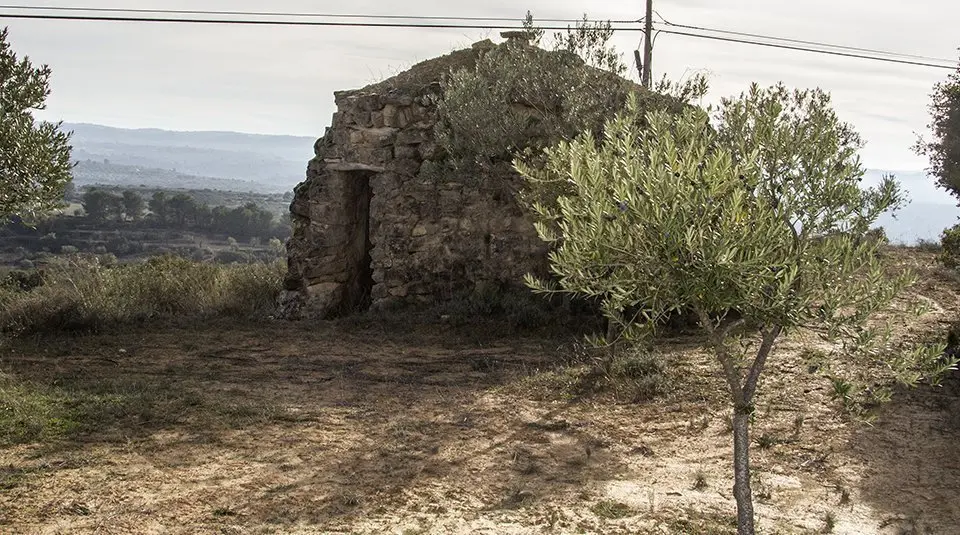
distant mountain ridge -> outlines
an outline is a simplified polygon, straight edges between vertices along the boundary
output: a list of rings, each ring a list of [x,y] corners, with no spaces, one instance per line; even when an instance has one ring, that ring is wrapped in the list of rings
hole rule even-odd
[[[64,130],[72,131],[73,157],[75,161],[98,161],[117,165],[166,170],[198,178],[206,177],[246,182],[254,182],[277,192],[288,191],[304,179],[307,162],[313,157],[314,138],[298,136],[269,135],[214,131],[178,132],[151,128],[141,129],[126,129],[86,123],[63,123]],[[131,183],[140,184],[140,178],[131,177]]]

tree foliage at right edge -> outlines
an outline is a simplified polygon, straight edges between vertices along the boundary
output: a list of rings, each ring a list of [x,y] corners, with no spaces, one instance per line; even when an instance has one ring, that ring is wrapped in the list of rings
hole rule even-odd
[[[935,360],[942,348],[922,348],[905,356],[887,347],[876,349],[887,340],[867,324],[873,313],[883,309],[913,280],[908,272],[889,279],[876,241],[864,238],[880,214],[901,204],[900,189],[890,176],[874,189],[861,190],[862,167],[856,154],[862,143],[851,127],[839,121],[822,91],[789,91],[781,86],[764,89],[754,86],[738,98],[724,100],[713,118],[701,109],[690,108],[675,116],[658,110],[641,119],[635,101],[605,127],[601,140],[588,133],[547,150],[547,166],[515,164],[535,190],[554,183],[562,194],[552,203],[532,202],[540,236],[555,246],[549,258],[555,281],[527,280],[536,291],[569,293],[599,299],[604,313],[628,338],[653,334],[659,321],[672,312],[694,310],[728,386],[734,417],[734,492],[738,508],[739,534],[754,534],[748,429],[761,374],[780,336],[793,330],[808,329],[835,343],[837,359],[883,359],[905,383],[942,371],[952,363]]]
[[[933,138],[927,141],[920,138],[913,149],[920,155],[927,156],[929,163],[927,172],[935,178],[938,186],[960,200],[960,66],[957,71],[951,73],[946,81],[935,84],[929,107],[931,121],[928,127]],[[960,266],[960,224],[944,230],[941,236],[942,251],[938,258],[944,265],[954,269]]]
[[[932,135],[932,141],[919,140],[915,147],[917,154],[928,156],[930,165],[928,172],[936,178],[938,186],[944,189],[954,196],[960,198],[960,67],[956,72],[951,73],[946,81],[937,83],[934,87],[929,108],[931,121],[928,127]]]

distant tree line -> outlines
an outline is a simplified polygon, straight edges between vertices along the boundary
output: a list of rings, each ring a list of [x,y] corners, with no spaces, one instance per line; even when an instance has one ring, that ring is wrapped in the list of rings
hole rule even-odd
[[[274,214],[252,202],[233,208],[220,205],[212,207],[204,203],[197,202],[191,195],[184,193],[169,194],[163,191],[155,192],[148,202],[136,192],[128,190],[119,194],[100,189],[91,189],[83,194],[81,200],[84,211],[89,219],[100,224],[109,221],[124,222],[146,222],[160,228],[192,229],[206,232],[227,234],[243,238],[285,236],[288,232],[282,221],[276,221]]]

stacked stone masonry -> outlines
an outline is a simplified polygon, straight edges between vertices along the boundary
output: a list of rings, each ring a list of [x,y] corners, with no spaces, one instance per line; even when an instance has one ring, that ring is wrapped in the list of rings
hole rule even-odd
[[[520,283],[525,273],[544,269],[546,250],[529,219],[506,188],[484,189],[477,180],[448,181],[423,170],[435,162],[440,154],[433,135],[441,87],[435,82],[415,90],[349,91],[335,93],[336,113],[324,136],[315,143],[315,157],[309,162],[306,180],[297,186],[291,208],[293,235],[288,244],[288,272],[284,302],[286,316],[332,317],[370,306],[435,302],[452,299],[483,284]]]

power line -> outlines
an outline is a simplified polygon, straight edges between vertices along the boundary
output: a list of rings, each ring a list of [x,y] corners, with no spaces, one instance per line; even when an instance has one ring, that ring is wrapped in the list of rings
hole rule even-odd
[[[0,18],[43,20],[123,22],[170,23],[247,25],[280,26],[359,27],[467,29],[488,29],[523,30],[523,27],[492,24],[436,24],[401,22],[354,22],[332,21],[280,20],[226,19],[199,18],[143,17],[99,15],[52,15],[8,13],[0,13]],[[537,26],[540,30],[567,30],[568,26]],[[616,31],[644,31],[641,27],[621,27],[611,28]]]
[[[436,24],[401,22],[354,22],[332,21],[282,20],[224,19],[199,18],[141,17],[100,15],[56,15],[5,13],[0,13],[0,18],[42,20],[83,21],[163,23],[214,24],[241,25],[284,26],[359,27],[417,28],[460,29],[488,29],[523,30],[524,27],[489,24],[482,25],[474,24]],[[567,30],[568,26],[537,26],[540,30]],[[621,27],[611,28],[616,31],[644,31],[641,27]]]
[[[388,20],[430,20],[516,22],[517,18],[497,17],[443,16],[348,14],[297,12],[194,10],[151,9],[117,8],[96,8],[49,6],[0,5],[0,9],[11,9],[27,11],[54,11],[77,12],[111,13],[154,14],[243,16],[311,18],[375,19]],[[560,23],[595,22],[608,22],[612,24],[635,24],[641,22],[637,20],[588,20],[580,19],[535,19],[538,21]]]
[[[283,26],[408,28],[435,29],[489,29],[522,30],[522,27],[501,25],[399,22],[361,22],[298,20],[273,20],[206,18],[152,17],[109,15],[68,15],[17,13],[0,13],[0,19],[22,19],[45,20],[120,22],[207,24],[240,25]],[[928,61],[916,61],[824,49],[710,35],[668,29],[658,28],[656,32],[661,33],[774,48],[902,64],[954,70],[955,66],[932,63]],[[643,27],[622,26],[611,28],[616,31],[645,32]],[[104,8],[37,8],[30,5],[29,9],[53,9],[91,11]],[[809,44],[842,49],[847,47],[809,41]],[[740,33],[698,27],[697,31],[709,31],[721,33]],[[565,30],[569,27],[551,26],[541,26],[545,30]],[[433,20],[472,20],[467,18],[439,17]],[[224,14],[229,12],[197,11],[194,13]],[[795,40],[771,37],[768,39],[789,42]],[[349,15],[355,18],[375,17],[363,15]],[[26,9],[14,6],[0,6],[9,9]],[[138,10],[109,10],[110,11],[135,12]],[[234,12],[251,15],[255,12]],[[876,51],[876,53],[893,54],[889,52]],[[668,26],[681,26],[666,22]],[[157,10],[140,10],[144,11],[161,12]],[[934,61],[949,61],[929,58]],[[482,19],[476,20],[499,20],[495,19]],[[905,57],[910,55],[898,54]]]
[[[929,61],[937,61],[950,62],[951,60],[941,58],[893,52],[882,50],[850,46],[832,44],[806,40],[778,37],[752,33],[711,28],[673,23],[664,19],[661,15],[664,24],[668,26],[679,28],[746,37],[791,43],[808,45],[875,54],[880,54]]]
[[[726,37],[716,36],[665,29],[657,29],[660,33],[729,42],[783,49],[862,59],[910,65],[930,67],[951,70],[958,68],[953,65],[946,65],[888,57],[883,57],[813,48],[774,43],[756,41]],[[935,60],[939,61],[950,61],[948,60]]]

